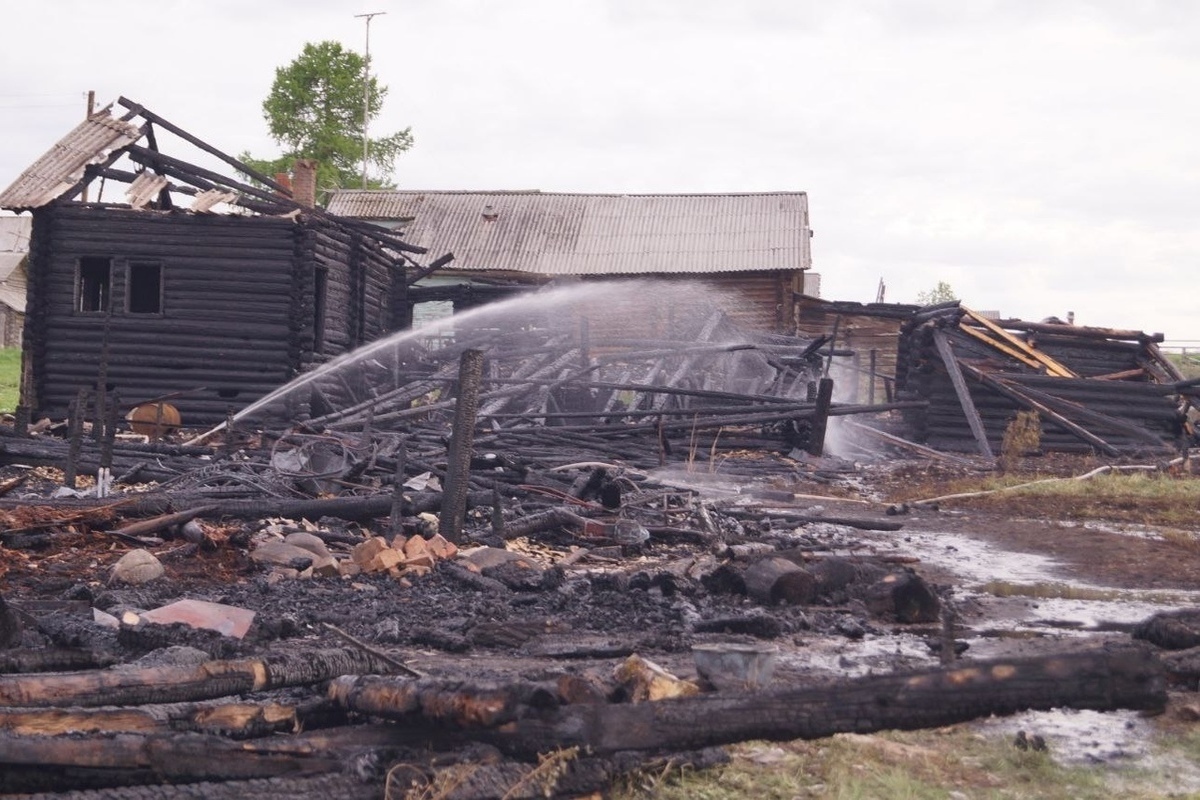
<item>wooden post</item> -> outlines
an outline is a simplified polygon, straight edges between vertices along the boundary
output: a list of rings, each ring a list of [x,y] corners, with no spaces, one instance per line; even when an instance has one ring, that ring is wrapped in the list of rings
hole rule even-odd
[[[878,351],[872,348],[869,352],[869,368],[868,391],[868,405],[875,405],[875,389],[877,370],[877,359]]]
[[[396,454],[396,464],[394,472],[392,502],[389,525],[390,531],[393,536],[401,534],[402,518],[403,492],[406,472],[407,446],[405,441],[401,440],[398,446]]]
[[[18,438],[28,438],[29,434],[28,431],[31,415],[31,411],[28,405],[22,404],[18,404],[15,409],[14,418],[14,436]]]
[[[483,351],[475,349],[467,349],[461,355],[455,413],[449,449],[447,477],[439,523],[439,532],[450,542],[457,544],[461,539],[466,507],[474,429],[478,408],[479,393],[482,377]]]
[[[82,444],[82,429],[88,402],[88,390],[81,388],[78,392],[75,400],[71,401],[69,408],[68,432],[69,444],[67,458],[64,470],[64,486],[71,489],[76,488],[77,466]]]
[[[823,454],[826,432],[834,385],[834,381],[829,378],[822,378],[819,382],[816,401],[816,406],[812,420],[811,436],[807,452],[812,455],[819,456]]]
[[[108,404],[105,411],[103,428],[104,432],[101,440],[100,465],[97,473],[96,488],[96,496],[99,498],[108,497],[112,479],[111,471],[120,403],[118,394],[114,392],[108,400]]]
[[[498,483],[493,485],[492,496],[492,512],[491,525],[493,534],[501,539],[505,538],[506,527],[505,525],[503,500]]]
[[[100,360],[97,380],[95,405],[94,409],[93,438],[98,442],[102,440],[107,414],[107,380],[110,354],[109,337],[112,296],[106,299],[110,307],[104,309],[105,315],[101,345]]]

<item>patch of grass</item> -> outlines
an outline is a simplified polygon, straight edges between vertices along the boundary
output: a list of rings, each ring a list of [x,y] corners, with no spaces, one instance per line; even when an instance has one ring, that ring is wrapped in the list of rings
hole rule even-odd
[[[10,412],[14,411],[19,400],[20,375],[21,371],[21,350],[17,348],[0,348],[0,412]]]
[[[872,800],[876,798],[904,798],[918,800],[1027,798],[1031,800],[1110,800],[1115,796],[1145,800],[1179,796],[1171,776],[1110,765],[1061,766],[1048,753],[1019,750],[1007,739],[973,733],[967,725],[928,731],[881,733],[867,736],[841,735],[814,741],[797,741],[779,744],[747,743],[731,748],[732,761],[726,766],[700,772],[676,771],[667,775],[647,775],[631,781],[614,794],[615,800],[740,800],[747,797],[784,800],[815,797],[843,800]]]
[[[1132,601],[1184,605],[1190,602],[1186,594],[1166,591],[1124,590],[1080,586],[1059,582],[1049,582],[1026,584],[1000,580],[992,580],[979,586],[980,590],[997,597],[1027,597],[1041,599],[1060,599],[1109,602],[1116,601]]]
[[[997,510],[1011,509],[1017,514],[1036,512],[1039,516],[1070,520],[1099,519],[1147,525],[1174,526],[1184,529],[1195,528],[1196,508],[1200,506],[1200,477],[1191,474],[1145,470],[1099,474],[1085,480],[1060,480],[1061,476],[1021,473],[992,474],[985,477],[959,478],[937,486],[924,485],[906,490],[900,500],[908,502],[936,496],[990,492],[979,496],[948,499],[941,502],[945,505],[972,506]]]

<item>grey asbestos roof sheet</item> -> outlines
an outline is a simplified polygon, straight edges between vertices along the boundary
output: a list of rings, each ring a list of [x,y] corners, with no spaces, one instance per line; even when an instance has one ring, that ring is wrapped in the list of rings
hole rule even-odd
[[[449,269],[514,271],[550,275],[678,274],[807,269],[810,265],[809,224],[805,192],[742,194],[670,195],[563,194],[534,192],[459,192],[343,190],[334,193],[327,210],[337,215],[399,224],[405,240],[439,252],[450,251],[456,256]]]
[[[110,152],[137,140],[142,134],[137,126],[112,117],[107,111],[101,111],[82,122],[28,168],[6,189],[0,193],[0,208],[17,210],[41,207],[61,195],[83,177],[84,169],[88,164],[102,160]]]
[[[0,216],[0,253],[8,253],[12,252],[23,253],[28,251],[32,227],[32,216]]]

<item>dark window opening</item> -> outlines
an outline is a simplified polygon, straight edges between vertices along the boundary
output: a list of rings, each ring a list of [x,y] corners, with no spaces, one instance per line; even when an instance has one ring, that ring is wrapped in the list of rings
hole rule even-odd
[[[128,270],[127,297],[127,311],[132,314],[155,314],[162,313],[162,265],[153,263],[135,263],[130,264]]]
[[[110,308],[111,280],[111,258],[93,257],[84,257],[79,260],[77,274],[75,311],[80,312],[108,312]]]
[[[314,270],[314,283],[313,328],[314,332],[313,351],[318,353],[323,349],[325,334],[326,299],[328,274],[326,269],[318,268]]]

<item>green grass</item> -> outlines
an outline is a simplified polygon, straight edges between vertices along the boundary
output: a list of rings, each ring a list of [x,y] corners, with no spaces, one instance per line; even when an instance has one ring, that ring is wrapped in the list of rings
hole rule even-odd
[[[1173,526],[1188,529],[1195,528],[1196,508],[1200,506],[1200,479],[1195,474],[1139,470],[1094,475],[1087,480],[1074,480],[1053,476],[1011,473],[980,478],[960,479],[936,487],[922,486],[905,488],[898,500],[909,501],[938,496],[944,505],[965,504],[999,510],[1008,508],[1019,510],[1028,505],[1028,498],[1037,497],[1043,516],[1052,516],[1061,520],[1100,519],[1146,525]],[[1184,535],[1177,543],[1200,549],[1191,535]],[[1080,465],[1082,475],[1091,465]],[[1164,533],[1167,539],[1177,534]]]
[[[1187,379],[1200,377],[1200,358],[1194,350],[1185,355],[1181,353],[1164,353],[1165,357],[1174,364],[1183,376]]]
[[[19,393],[21,362],[21,350],[17,348],[0,348],[0,413],[14,411],[19,399]]]
[[[1110,800],[1114,797],[1150,799],[1192,796],[1179,793],[1173,777],[1119,762],[1092,766],[1063,766],[1044,753],[1017,750],[1007,738],[979,735],[965,725],[939,730],[857,736],[841,735],[810,742],[748,743],[731,747],[732,763],[711,770],[645,774],[632,778],[613,795],[618,800],[734,800],[748,797],[783,800],[816,797],[839,800],[869,800],[901,798],[912,800]],[[1196,763],[1195,740],[1177,741],[1174,737],[1158,742],[1157,753],[1171,753],[1180,761]]]

